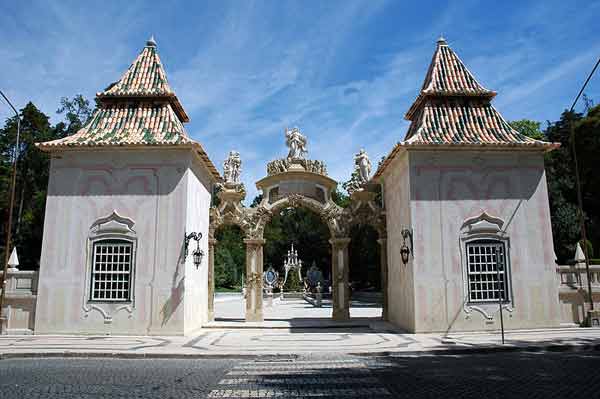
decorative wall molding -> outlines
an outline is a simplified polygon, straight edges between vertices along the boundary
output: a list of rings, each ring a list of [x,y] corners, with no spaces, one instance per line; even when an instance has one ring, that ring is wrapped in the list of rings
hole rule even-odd
[[[113,233],[117,234],[134,235],[137,233],[133,229],[135,222],[131,219],[119,215],[115,209],[111,214],[105,217],[96,220],[90,228],[90,236],[93,235],[109,234]]]
[[[506,237],[502,228],[505,223],[503,219],[493,216],[482,210],[480,214],[466,219],[463,223],[460,230],[460,251],[463,282],[463,296],[465,299],[463,303],[463,310],[467,315],[468,319],[473,312],[480,313],[487,321],[492,321],[499,310],[499,306],[497,302],[481,303],[469,303],[469,291],[468,282],[466,244],[474,240],[487,239],[498,241],[504,243],[506,252],[505,255],[507,276],[509,301],[502,304],[502,309],[512,313],[514,309],[512,293],[510,250],[508,237]]]
[[[88,318],[90,312],[95,311],[100,313],[104,319],[104,324],[111,324],[113,320],[112,315],[119,313],[119,311],[124,310],[129,313],[128,318],[133,318],[133,312],[134,308],[130,304],[118,306],[111,315],[110,311],[105,309],[97,304],[90,304],[88,307],[85,303],[82,307],[84,313],[83,317]]]
[[[491,233],[500,233],[502,228],[504,224],[504,220],[498,217],[491,216],[484,211],[480,215],[466,219],[461,227],[461,232],[464,234]]]
[[[82,300],[83,317],[87,318],[92,311],[97,311],[102,315],[105,324],[111,324],[113,320],[113,315],[123,310],[129,313],[129,318],[133,318],[133,311],[135,308],[135,275],[137,268],[136,262],[137,256],[137,233],[133,228],[135,223],[132,219],[119,215],[117,211],[113,210],[111,214],[107,216],[99,218],[92,223],[89,230],[85,269],[85,287]],[[132,245],[132,261],[131,259],[132,271],[130,284],[131,290],[131,296],[130,301],[126,303],[120,302],[104,302],[90,301],[90,297],[93,249],[94,243],[105,239],[120,239],[129,241]]]

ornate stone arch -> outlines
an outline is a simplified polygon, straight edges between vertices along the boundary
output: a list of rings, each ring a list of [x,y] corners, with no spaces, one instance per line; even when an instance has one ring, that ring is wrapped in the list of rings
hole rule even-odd
[[[339,206],[330,200],[324,203],[318,201],[300,194],[291,194],[281,198],[270,204],[265,200],[256,208],[248,212],[247,222],[250,234],[253,238],[263,239],[264,229],[274,215],[283,209],[290,208],[304,208],[315,212],[327,226],[330,232],[331,238],[342,238],[347,236],[347,227],[344,221],[344,209]]]
[[[385,238],[387,233],[386,228],[386,223],[385,212],[376,199],[376,193],[369,191],[356,191],[352,193],[349,207],[344,210],[344,219],[348,229],[356,225],[368,225],[374,228],[377,232],[380,239]]]
[[[387,321],[388,303],[388,295],[387,291],[388,281],[387,252],[387,239],[386,218],[385,211],[377,200],[377,193],[364,189],[352,192],[350,204],[344,211],[343,218],[348,230],[348,236],[352,226],[370,226],[377,231],[379,237],[377,241],[380,246],[380,259],[381,283],[383,296],[382,301],[382,318]]]
[[[242,164],[236,152],[230,152],[230,158],[224,163],[226,180],[221,186],[222,190],[218,195],[221,202],[218,206],[211,208],[210,214],[209,241],[210,245],[209,258],[209,281],[214,291],[214,281],[211,276],[214,269],[214,234],[217,228],[225,224],[234,224],[240,226],[245,235],[246,253],[246,321],[262,321],[262,288],[264,229],[273,216],[282,209],[302,207],[316,213],[329,228],[332,257],[333,319],[344,320],[349,318],[348,254],[349,228],[352,224],[370,224],[377,230],[381,239],[385,244],[385,216],[383,211],[374,200],[375,193],[365,191],[368,185],[366,181],[362,181],[354,189],[350,208],[342,208],[332,200],[338,183],[328,176],[323,161],[304,159],[306,139],[297,128],[286,132],[286,143],[290,150],[287,158],[270,161],[267,166],[267,176],[256,182],[256,186],[262,193],[263,199],[256,208],[246,208],[241,203],[245,196],[245,190],[239,182],[239,173]],[[231,174],[232,166],[235,173]]]
[[[217,193],[220,203],[216,206],[212,206],[209,211],[209,234],[208,241],[209,245],[208,280],[208,321],[214,321],[214,293],[215,291],[214,272],[215,247],[217,243],[215,236],[217,229],[226,225],[237,225],[241,230],[245,239],[248,238],[248,225],[246,222],[246,215],[249,211],[241,204],[245,197],[245,190],[243,184],[226,184],[219,187],[222,189]]]
[[[247,213],[247,209],[243,207],[242,202],[245,197],[245,191],[242,185],[239,185],[233,188],[226,188],[218,193],[217,195],[220,200],[219,205],[211,207],[209,213],[209,240],[215,240],[215,233],[218,228],[225,225],[237,225],[246,236],[247,225],[245,222],[245,214]]]

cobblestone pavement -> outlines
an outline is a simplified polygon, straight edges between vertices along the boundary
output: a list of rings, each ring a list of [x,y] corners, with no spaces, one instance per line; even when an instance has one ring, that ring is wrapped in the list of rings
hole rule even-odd
[[[173,360],[141,359],[132,360],[120,359],[59,359],[17,359],[0,361],[0,399],[54,398],[67,399],[131,398],[170,399],[205,398],[214,384],[222,378],[226,372],[234,366],[235,360]]]
[[[598,372],[600,365],[600,352],[582,351],[561,353],[543,352],[500,353],[480,355],[429,355],[389,357],[330,357],[308,356],[289,358],[242,360],[225,360],[213,359],[191,360],[45,359],[9,359],[0,361],[0,398],[84,398],[255,398],[259,397],[294,398],[433,398],[444,397],[524,398],[599,397],[600,383]]]

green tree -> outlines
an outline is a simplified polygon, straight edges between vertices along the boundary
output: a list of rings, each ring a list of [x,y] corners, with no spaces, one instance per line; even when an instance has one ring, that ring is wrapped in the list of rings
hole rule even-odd
[[[366,288],[367,287],[381,289],[380,247],[377,241],[379,237],[377,231],[369,225],[356,225],[350,230],[349,258],[350,262],[349,269],[349,279],[352,284],[354,289]]]
[[[303,284],[300,279],[296,270],[292,270],[288,273],[288,277],[284,287],[284,291],[291,292],[299,292],[303,291]]]
[[[345,192],[341,192],[340,190],[336,188],[336,190],[332,191],[332,199],[334,203],[343,208],[347,207],[348,206],[350,202],[350,198]]]
[[[265,265],[271,265],[283,276],[283,264],[292,243],[304,265],[302,272],[304,274],[313,261],[321,270],[326,278],[330,276],[331,262],[331,252],[329,243],[330,233],[326,225],[316,213],[303,208],[287,208],[272,217],[269,223],[265,226],[264,235],[265,240],[264,253]]]
[[[250,206],[251,208],[255,208],[256,207],[261,203],[263,199],[263,195],[262,194],[258,194],[253,200]]]
[[[578,113],[565,111],[559,120],[550,124],[546,130],[545,134],[549,141],[561,143],[561,147],[546,154],[545,161],[551,211],[554,245],[557,256],[561,263],[573,258],[576,244],[581,238],[578,220],[578,211],[574,164],[571,149],[571,127],[575,131],[575,146],[578,156],[584,214],[587,226],[588,238],[594,248],[600,248],[600,171],[598,167],[598,155],[600,148],[600,105],[588,109],[586,115]]]
[[[537,140],[547,140],[546,136],[540,129],[540,122],[535,121],[526,119],[521,119],[523,120],[518,120],[510,122],[511,127],[519,132],[519,133]]]
[[[80,94],[77,94],[71,99],[64,97],[60,99],[60,106],[56,114],[64,114],[64,121],[59,123],[57,126],[58,129],[63,129],[66,136],[74,134],[85,125],[92,115],[93,111],[88,100]]]
[[[217,244],[215,248],[215,267],[214,271],[215,275],[215,287],[232,289],[240,286],[245,267],[245,250],[243,242],[243,234],[239,227],[227,225],[218,229],[215,234],[217,240]]]
[[[76,132],[90,116],[91,112],[88,101],[78,94],[71,100],[63,97],[59,113],[65,113],[65,120],[51,126],[49,118],[30,102],[20,112],[21,128],[19,144],[15,202],[13,208],[13,244],[17,246],[21,269],[33,269],[38,268],[42,242],[45,206],[49,172],[49,156],[36,148],[35,143],[57,139]],[[3,222],[8,219],[9,188],[12,165],[11,158],[14,151],[17,127],[16,116],[5,120],[4,127],[0,129],[0,215]],[[6,223],[2,223],[0,234],[0,246],[3,257],[5,252]]]
[[[21,127],[18,157],[15,201],[13,207],[13,243],[17,248],[20,260],[20,267],[24,269],[33,269],[38,267],[42,240],[49,160],[47,154],[41,152],[35,147],[34,143],[50,140],[61,137],[59,133],[51,127],[48,117],[36,108],[32,103],[28,103],[20,112]],[[2,186],[0,202],[0,211],[3,221],[8,220],[9,202],[9,187],[12,170],[11,156],[14,152],[17,127],[16,116],[6,120],[4,127],[0,131],[0,155],[1,173],[0,182]],[[6,231],[7,226],[5,221],[0,236],[3,260],[4,258]]]

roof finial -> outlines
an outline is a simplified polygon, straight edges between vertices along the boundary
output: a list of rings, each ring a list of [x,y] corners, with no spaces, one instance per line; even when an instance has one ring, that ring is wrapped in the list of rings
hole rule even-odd
[[[440,34],[439,39],[438,37],[437,44],[440,45],[447,45],[446,39]]]
[[[157,45],[156,41],[155,40],[153,35],[151,35],[150,39],[146,42],[146,46],[149,47],[156,47]]]

